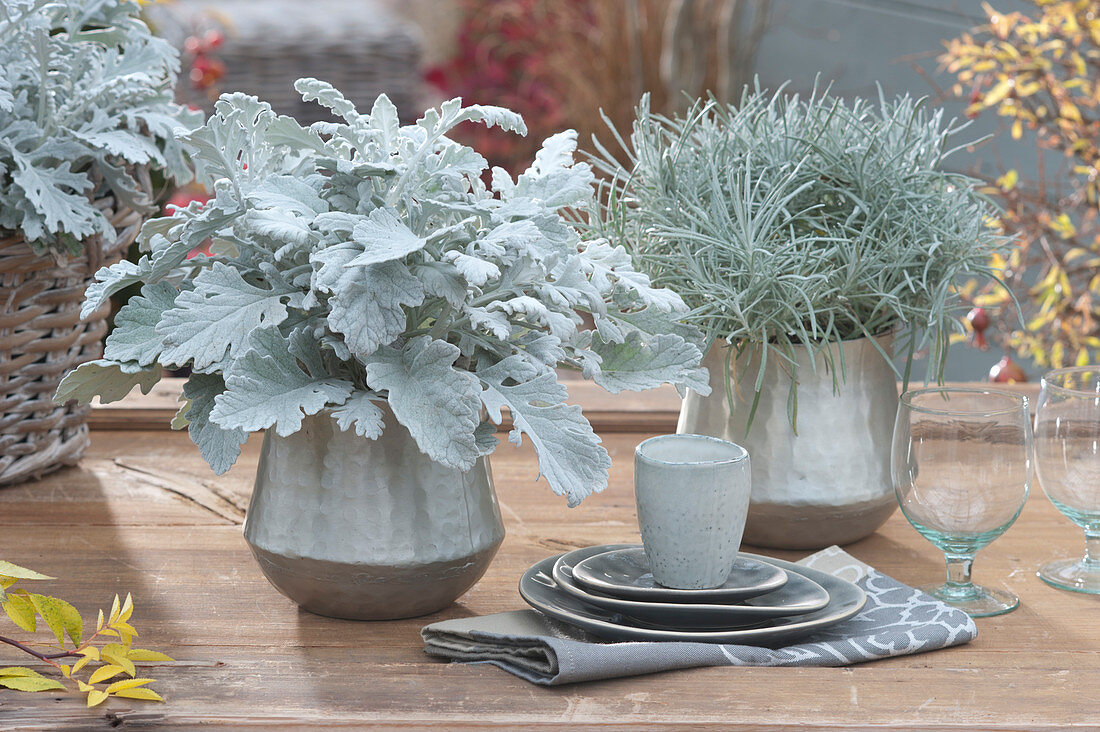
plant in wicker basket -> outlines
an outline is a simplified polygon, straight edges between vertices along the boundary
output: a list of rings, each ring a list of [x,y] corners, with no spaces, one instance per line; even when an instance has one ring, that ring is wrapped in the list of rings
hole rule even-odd
[[[176,181],[190,178],[188,161],[174,133],[202,120],[174,103],[171,99],[179,64],[174,48],[154,36],[138,17],[139,3],[120,0],[56,3],[39,0],[5,0],[0,3],[0,221],[0,284],[4,293],[0,325],[0,483],[19,481],[75,461],[86,446],[85,407],[53,404],[53,394],[64,372],[98,355],[108,309],[103,307],[81,322],[79,314],[85,283],[101,266],[118,260],[152,209],[148,168],[161,167]]]

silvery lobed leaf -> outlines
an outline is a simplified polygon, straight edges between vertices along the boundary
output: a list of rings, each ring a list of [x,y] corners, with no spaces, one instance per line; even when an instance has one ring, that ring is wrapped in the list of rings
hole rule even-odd
[[[344,404],[333,409],[331,413],[339,428],[344,431],[354,428],[355,434],[368,439],[376,439],[383,433],[383,411],[375,402],[384,400],[371,392],[355,391]]]
[[[308,220],[295,212],[283,209],[252,209],[245,213],[244,220],[251,233],[281,243],[304,245],[310,241],[312,233]]]
[[[145,164],[151,161],[162,162],[162,156],[153,141],[136,135],[131,131],[123,129],[112,130],[112,129],[96,131],[73,131],[73,136],[94,147],[103,149],[112,155],[135,164]]]
[[[384,208],[375,208],[366,219],[361,219],[355,226],[352,232],[352,239],[363,248],[363,252],[348,263],[347,267],[365,266],[402,259],[412,253],[424,248],[426,241],[410,230],[391,210]]]
[[[602,240],[585,242],[582,254],[582,265],[592,284],[602,292],[612,294],[621,291],[628,291],[637,295],[640,301],[647,306],[651,306],[664,313],[678,313],[685,312],[687,308],[678,294],[666,288],[654,288],[648,276],[634,269],[630,256],[622,246],[613,246]]]
[[[420,280],[427,296],[443,298],[454,307],[461,307],[466,300],[467,292],[467,282],[454,265],[446,262],[431,261],[426,263],[413,265],[411,269],[412,274]]]
[[[633,332],[621,343],[608,343],[597,337],[592,340],[592,349],[600,358],[599,370],[593,377],[597,384],[612,393],[618,393],[624,390],[639,391],[654,388],[666,383],[675,385],[682,393],[684,388],[690,388],[705,397],[711,391],[706,369],[697,367],[702,356],[697,346],[675,335],[661,334],[645,339],[638,332]]]
[[[501,301],[495,301],[486,308],[491,311],[498,310],[531,323],[547,327],[552,335],[562,340],[566,340],[575,329],[581,319],[570,311],[568,314],[552,310],[539,300],[530,296],[524,295]]]
[[[157,250],[152,256],[142,256],[136,264],[124,259],[108,267],[102,267],[95,273],[93,281],[89,283],[85,291],[85,300],[81,309],[81,317],[85,319],[105,304],[112,295],[131,285],[144,282],[155,282],[165,277],[184,261],[192,248],[183,242],[176,242]],[[163,236],[159,240],[168,241]]]
[[[548,208],[574,207],[581,208],[587,205],[593,198],[595,177],[587,163],[579,163],[569,168],[561,168],[534,176],[530,171],[519,176],[512,196],[537,200]]]
[[[388,390],[388,403],[398,420],[407,428],[423,452],[439,463],[464,470],[472,468],[479,454],[475,437],[481,405],[479,380],[471,373],[454,368],[454,363],[460,354],[457,346],[426,336],[419,336],[409,341],[401,350],[387,346],[381,348],[365,363],[368,385],[375,390]]]
[[[355,355],[363,360],[376,351],[379,346],[391,343],[406,330],[406,317],[402,305],[415,306],[423,302],[424,292],[421,282],[412,275],[402,262],[386,262],[369,266],[346,269],[333,286],[333,295],[329,300],[330,309],[329,325],[332,330],[343,335],[348,346]]]
[[[521,350],[519,355],[530,358],[540,371],[543,366],[554,368],[568,357],[560,339],[551,335],[534,331],[528,331],[514,341]]]
[[[313,187],[299,177],[287,175],[277,175],[269,178],[245,193],[245,199],[256,209],[276,209],[290,212],[313,219],[317,214],[328,212],[329,206]]]
[[[91,181],[84,175],[70,172],[68,164],[52,170],[45,170],[33,167],[24,167],[11,171],[11,180],[23,191],[27,200],[42,217],[47,231],[53,234],[64,232],[78,238],[88,237],[106,226],[106,221],[98,210],[87,206],[88,200],[84,193],[91,185]]]
[[[387,95],[383,93],[376,98],[370,113],[370,124],[378,134],[378,143],[385,155],[392,152],[400,130],[400,120],[397,108],[392,102]]]
[[[510,409],[514,427],[509,440],[519,445],[523,434],[528,434],[538,454],[540,474],[545,477],[555,493],[566,497],[571,507],[578,505],[586,496],[606,488],[611,459],[583,415],[579,406],[566,404],[567,391],[557,380],[554,372],[548,368],[540,371],[532,364],[518,356],[510,356],[493,365],[477,371],[484,388],[482,401],[491,419],[499,425],[502,418],[502,407]]]
[[[114,327],[105,344],[104,358],[115,361],[134,361],[143,367],[157,362],[162,348],[162,336],[154,330],[163,313],[173,307],[178,290],[167,281],[143,285],[139,295],[131,297],[115,316]]]
[[[499,444],[499,439],[495,437],[496,427],[491,421],[482,421],[478,426],[474,433],[476,446],[479,454],[483,456],[491,454]]]
[[[506,340],[512,332],[512,326],[509,322],[506,314],[499,310],[488,310],[482,307],[466,306],[463,311],[470,320],[471,326],[475,329],[487,331],[500,340]]]
[[[198,446],[203,457],[216,474],[225,473],[234,464],[240,453],[240,446],[248,439],[248,432],[239,428],[225,429],[210,421],[210,415],[215,405],[215,398],[226,390],[223,378],[220,374],[193,373],[184,385],[183,395],[188,401],[180,415],[186,419],[190,438]]]
[[[298,91],[304,101],[316,101],[323,106],[329,109],[338,116],[348,121],[353,121],[359,117],[354,104],[350,101],[337,89],[327,82],[308,77],[298,79],[294,84],[294,89]]]
[[[342,404],[354,389],[350,381],[331,377],[315,377],[302,370],[297,360],[289,351],[289,343],[281,338],[272,344],[275,329],[266,329],[259,337],[250,339],[248,349],[230,365],[226,372],[226,391],[216,397],[210,420],[223,428],[251,431],[273,427],[278,435],[287,436],[299,430],[304,416],[318,413],[329,403]]]
[[[163,337],[164,347],[160,361],[165,364],[183,365],[191,362],[194,369],[200,371],[240,355],[252,331],[259,328],[273,328],[289,315],[282,299],[288,293],[261,288],[247,283],[234,267],[215,261],[211,267],[194,278],[195,290],[180,293],[173,308],[165,312],[156,329]]]
[[[534,177],[547,175],[558,170],[571,167],[574,161],[574,156],[577,146],[577,131],[570,129],[552,135],[545,140],[536,154],[534,164],[524,173]]]
[[[500,269],[494,262],[465,254],[459,251],[453,250],[444,253],[443,260],[452,263],[470,285],[480,287],[486,284],[489,280],[499,278],[501,274]]]
[[[117,401],[127,396],[134,386],[139,386],[143,394],[148,394],[149,390],[160,380],[163,370],[157,363],[144,368],[133,362],[119,363],[102,359],[85,363],[67,374],[60,383],[54,398],[55,402],[61,404],[74,399],[83,404],[89,403],[93,397],[98,396],[102,404]]]

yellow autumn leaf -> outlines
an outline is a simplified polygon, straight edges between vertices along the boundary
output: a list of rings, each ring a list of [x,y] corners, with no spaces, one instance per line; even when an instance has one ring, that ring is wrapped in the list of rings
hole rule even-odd
[[[118,644],[107,644],[100,649],[100,653],[103,660],[122,668],[132,677],[136,675],[136,669],[133,662],[127,658],[128,647]]]
[[[127,679],[115,682],[106,687],[105,691],[110,694],[119,691],[127,689],[136,688],[155,681],[154,679],[148,678],[135,678],[131,679]]]
[[[63,664],[60,667],[63,675],[67,678],[71,678],[71,666]]]
[[[59,600],[62,623],[66,633],[75,646],[79,646],[83,638],[83,622],[81,616],[74,606],[67,602]]]
[[[96,706],[106,700],[109,696],[105,692],[98,690],[93,690],[88,693],[87,706],[90,707]]]
[[[1050,364],[1056,368],[1061,368],[1064,364],[1064,346],[1062,342],[1056,340],[1053,344],[1050,350]]]
[[[8,667],[0,668],[0,677],[41,677],[40,673],[29,668],[16,666],[14,667]]]
[[[109,625],[113,625],[118,618],[121,609],[119,596],[116,594],[113,600],[108,622]]]
[[[81,628],[82,624],[79,614],[71,604],[57,598],[32,593],[29,598],[40,616],[45,620],[50,629],[56,637],[59,644],[63,644],[65,634],[69,635],[77,644],[82,632]]]
[[[100,657],[99,648],[90,645],[82,649],[77,650],[76,652],[90,659],[90,660],[99,661]]]
[[[1005,78],[998,82],[981,100],[981,104],[986,107],[992,107],[1007,97],[1014,87],[1014,81],[1010,78]]]
[[[996,184],[1005,192],[1009,192],[1015,188],[1019,179],[1019,174],[1015,169],[1011,169],[997,179]]]
[[[64,685],[56,680],[43,677],[0,677],[0,686],[19,691],[30,692],[38,692],[59,689],[65,689]]]
[[[49,580],[56,578],[48,576],[6,561],[0,560],[0,577],[15,579],[38,580]]]
[[[133,610],[133,604],[131,594],[128,592],[126,598],[123,604],[117,620],[123,622],[128,621],[132,614]]]
[[[1,605],[8,616],[18,627],[28,632],[35,632],[37,625],[34,606],[26,596],[14,594],[8,594]]]
[[[138,633],[135,628],[129,624],[119,619],[114,625],[114,628],[120,632],[120,634],[127,636],[130,638],[138,636]]]
[[[109,664],[96,669],[89,678],[89,683],[94,684],[114,677],[124,672],[123,668],[119,666]]]
[[[1072,237],[1076,232],[1076,228],[1066,213],[1061,213],[1050,222],[1049,227],[1056,233],[1064,239]]]
[[[1074,365],[1079,367],[1088,365],[1090,361],[1089,354],[1086,349],[1082,348],[1079,351]]]
[[[96,631],[98,632],[103,629],[104,623],[104,616],[101,608],[98,612]]]
[[[80,659],[74,663],[72,669],[72,673],[76,673],[89,663],[92,659],[86,656]]]
[[[42,595],[32,594],[27,597],[37,612],[47,624],[49,628],[55,635],[59,644],[63,643],[64,631],[60,613],[54,598]]]
[[[132,649],[127,652],[127,657],[131,660],[137,662],[153,662],[164,661],[171,662],[176,660],[165,654],[160,652],[144,649]]]
[[[115,696],[144,700],[164,702],[164,699],[156,692],[147,688],[135,688],[116,692]]]
[[[94,687],[82,681],[77,680],[78,689],[82,692],[86,693],[94,690]]]
[[[988,307],[1002,304],[1008,301],[1010,297],[1006,292],[1000,291],[979,295],[974,298],[973,302],[975,306],[984,307]]]

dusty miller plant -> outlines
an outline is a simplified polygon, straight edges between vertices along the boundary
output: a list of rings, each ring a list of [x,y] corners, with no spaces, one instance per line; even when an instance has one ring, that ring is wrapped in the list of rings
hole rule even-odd
[[[680,297],[635,271],[625,250],[598,239],[583,241],[562,212],[586,208],[594,193],[594,175],[586,163],[574,163],[575,134],[567,131],[548,138],[530,168],[516,179],[494,168],[491,189],[481,181],[487,163],[477,152],[445,137],[456,124],[470,120],[524,134],[523,119],[502,107],[463,106],[457,98],[429,111],[414,125],[400,126],[396,109],[384,95],[364,115],[327,83],[305,78],[295,85],[306,100],[318,100],[344,121],[302,127],[251,96],[224,94],[206,125],[180,137],[215,196],[147,223],[138,239],[146,253],[136,264],[125,262],[101,270],[87,292],[86,313],[122,287],[142,282],[141,294],[119,312],[102,360],[83,365],[62,382],[57,399],[121,399],[136,383],[148,391],[165,366],[192,368],[177,426],[186,425],[208,462],[219,473],[230,467],[249,431],[269,428],[284,436],[299,430],[304,416],[330,409],[340,428],[374,439],[383,430],[383,400],[425,453],[440,464],[468,470],[497,444],[493,432],[507,406],[514,422],[513,442],[526,433],[538,452],[540,472],[572,505],[605,486],[610,459],[578,407],[570,405],[553,369],[561,362],[575,366],[611,392],[651,388],[666,382],[707,392],[694,331],[674,322],[685,309]],[[209,236],[215,256],[186,258]],[[579,311],[591,314],[594,330],[583,327]]]
[[[791,373],[793,396],[797,381],[792,349],[799,345],[824,356],[838,384],[844,364],[834,364],[829,343],[905,330],[902,340],[910,362],[916,349],[930,346],[930,376],[941,378],[950,331],[963,331],[954,311],[958,299],[955,287],[963,275],[993,276],[988,257],[1005,243],[989,224],[995,208],[978,192],[978,181],[942,168],[959,125],[943,120],[941,110],[930,114],[909,97],[848,103],[817,91],[807,98],[747,89],[737,105],[701,99],[682,117],[670,118],[652,113],[643,97],[629,142],[611,129],[630,161],[626,167],[604,146],[595,164],[610,177],[600,198],[604,205],[591,224],[591,233],[627,247],[655,283],[680,293],[690,309],[684,320],[703,329],[711,340],[725,339],[738,354],[752,349],[759,354],[760,372],[750,375],[759,393],[767,361],[777,358]]]
[[[200,124],[201,118],[181,108],[171,100],[179,66],[178,54],[167,42],[152,35],[138,15],[139,3],[122,0],[51,1],[43,0],[0,0],[0,163],[0,229],[20,232],[37,253],[79,253],[84,239],[99,233],[113,238],[112,225],[92,200],[105,189],[134,211],[151,212],[150,203],[127,168],[133,165],[151,165],[165,168],[171,177],[184,182],[191,175],[175,131]]]

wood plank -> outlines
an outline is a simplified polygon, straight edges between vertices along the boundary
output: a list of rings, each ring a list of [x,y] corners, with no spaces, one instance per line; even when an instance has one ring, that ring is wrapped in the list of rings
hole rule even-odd
[[[0,557],[59,576],[48,591],[73,600],[84,613],[92,613],[116,592],[133,591],[142,645],[166,651],[180,661],[152,670],[169,702],[163,706],[116,699],[89,711],[76,698],[54,694],[27,695],[0,690],[0,730],[196,729],[390,729],[413,730],[514,729],[787,729],[828,726],[840,729],[1096,729],[1100,724],[1100,625],[1095,622],[1100,599],[1056,591],[1033,576],[1040,561],[1081,552],[1080,531],[1057,513],[1040,492],[1034,492],[1016,526],[978,555],[976,580],[1019,593],[1023,607],[1007,616],[979,620],[979,637],[968,646],[841,669],[711,668],[555,688],[536,687],[497,669],[441,663],[422,654],[419,629],[430,620],[524,608],[515,581],[528,565],[550,554],[590,544],[638,540],[631,487],[633,447],[647,434],[604,434],[614,464],[609,489],[572,510],[538,482],[532,449],[503,446],[491,458],[508,537],[484,579],[454,606],[427,618],[374,623],[338,621],[302,612],[267,584],[241,538],[237,510],[246,502],[258,455],[259,438],[249,441],[237,468],[214,477],[183,433],[97,431],[84,464],[32,484],[0,489]],[[944,568],[939,554],[896,513],[879,533],[848,548],[853,555],[908,584],[939,580]],[[23,662],[15,651],[0,649],[0,666]]]

